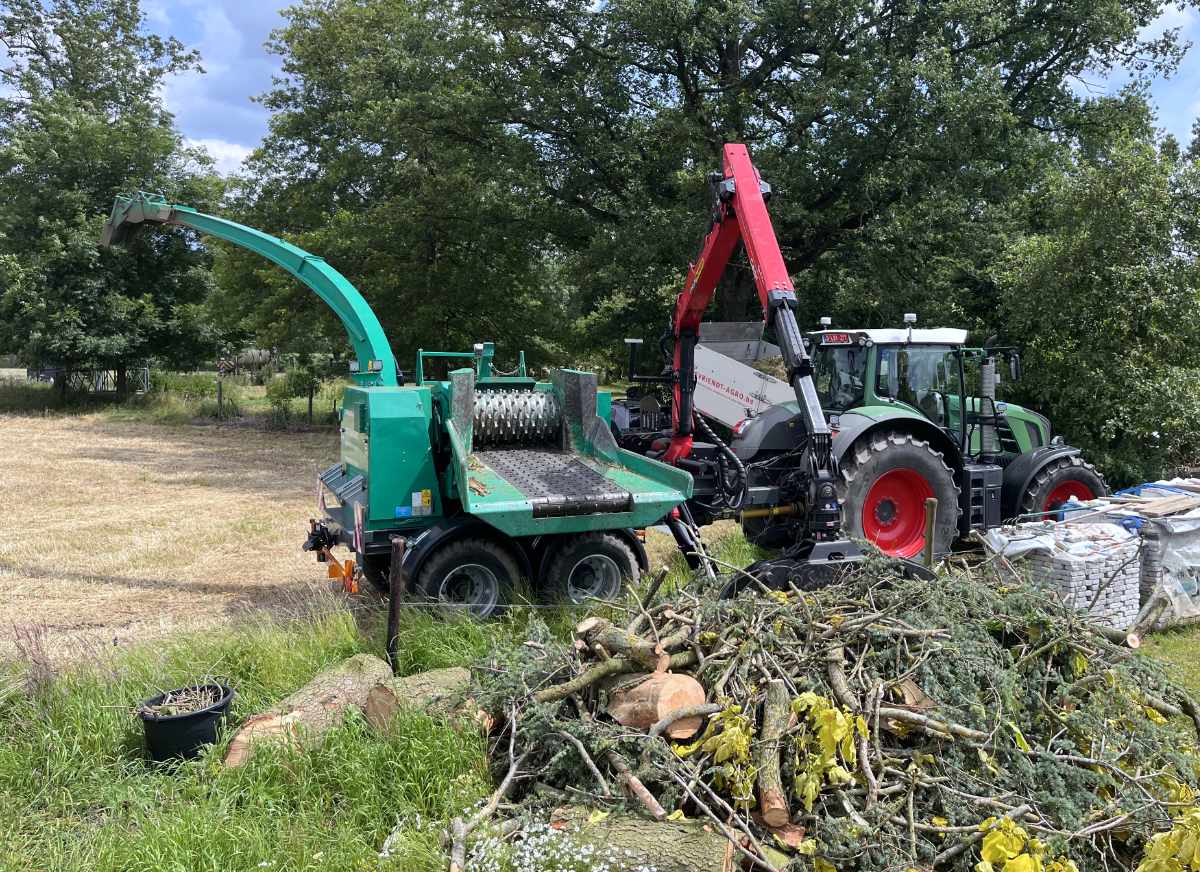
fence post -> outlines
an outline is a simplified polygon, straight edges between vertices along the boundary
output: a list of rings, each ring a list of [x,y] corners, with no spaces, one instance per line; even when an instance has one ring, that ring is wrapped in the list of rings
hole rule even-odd
[[[404,573],[403,562],[406,549],[406,538],[393,534],[390,538],[391,550],[388,577],[388,589],[389,602],[386,647],[387,660],[395,675],[397,668],[397,640],[400,620],[401,602],[407,593],[407,579]]]
[[[923,552],[923,562],[926,567],[932,569],[934,564],[935,545],[934,540],[935,536],[936,516],[938,501],[936,497],[929,497],[924,500],[925,520],[925,540]]]
[[[315,382],[310,381],[308,389],[307,406],[307,417],[309,425],[313,423],[313,409],[315,389]]]
[[[219,421],[223,419],[223,381],[218,375],[217,382],[217,417]]]

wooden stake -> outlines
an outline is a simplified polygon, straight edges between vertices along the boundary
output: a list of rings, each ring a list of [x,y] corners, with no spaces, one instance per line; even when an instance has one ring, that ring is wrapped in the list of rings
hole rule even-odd
[[[923,560],[925,567],[932,569],[934,562],[935,546],[934,539],[938,501],[934,496],[925,499],[924,505],[925,515],[925,538]]]
[[[388,576],[389,582],[389,602],[386,645],[387,659],[393,673],[397,673],[397,640],[399,629],[401,602],[407,591],[407,581],[403,566],[403,560],[406,549],[406,540],[403,536],[394,535],[390,537],[391,547],[391,557]]]

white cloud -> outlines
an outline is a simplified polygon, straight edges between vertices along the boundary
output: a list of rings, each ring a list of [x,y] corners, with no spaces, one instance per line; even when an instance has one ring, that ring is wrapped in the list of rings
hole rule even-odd
[[[187,146],[204,148],[213,159],[219,172],[226,175],[236,172],[253,149],[246,146],[216,138],[186,139]]]

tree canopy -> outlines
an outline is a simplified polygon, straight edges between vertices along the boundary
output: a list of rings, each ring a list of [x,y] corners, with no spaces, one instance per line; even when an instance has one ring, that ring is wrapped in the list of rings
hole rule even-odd
[[[1027,348],[1028,380],[1013,397],[1030,401],[1120,478],[1146,474],[1152,464],[1196,459],[1190,380],[1194,373],[1198,144],[1162,136],[1147,98],[1149,80],[1172,72],[1185,49],[1174,30],[1151,37],[1164,0],[861,0],[794,3],[769,0],[301,0],[269,42],[284,71],[260,101],[271,113],[269,134],[223,197],[204,157],[185,147],[158,95],[164,79],[199,62],[180,42],[146,33],[137,0],[10,0],[0,6],[0,37],[7,48],[0,119],[0,340],[32,360],[115,363],[155,355],[181,362],[204,355],[218,337],[252,337],[261,345],[303,351],[345,349],[341,328],[318,300],[281,272],[248,254],[176,234],[149,234],[126,252],[97,252],[93,240],[114,193],[131,187],[166,191],[173,200],[216,208],[322,255],[358,285],[378,313],[402,362],[420,348],[466,349],[476,340],[497,340],[502,361],[523,347],[534,365],[610,366],[620,360],[622,336],[656,337],[711,215],[707,181],[726,141],[745,142],[774,192],[770,209],[809,324],[822,314],[854,327],[897,324],[904,311]],[[721,320],[758,317],[748,269],[726,275],[711,316]],[[1130,83],[1116,95],[1093,96],[1086,81],[1120,69]],[[1159,452],[1143,463],[1137,452],[1149,443]]]
[[[220,194],[206,154],[185,148],[158,92],[165,77],[198,64],[197,56],[177,42],[146,34],[137,0],[12,0],[2,6],[0,37],[8,59],[0,74],[6,86],[0,101],[0,330],[0,342],[33,364],[122,369],[153,356],[183,364],[212,355],[209,329],[200,307],[212,285],[207,255],[194,241],[178,235],[140,238],[124,250],[98,250],[99,230],[117,192],[132,190],[170,190],[197,202],[210,202]]]

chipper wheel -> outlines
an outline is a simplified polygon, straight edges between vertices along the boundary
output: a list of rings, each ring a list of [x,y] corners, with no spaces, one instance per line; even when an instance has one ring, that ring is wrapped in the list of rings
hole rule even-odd
[[[414,587],[417,595],[482,619],[498,616],[510,602],[512,591],[520,575],[519,566],[506,548],[485,539],[469,538],[447,544],[433,553],[417,574]]]
[[[1108,495],[1108,488],[1103,478],[1094,467],[1078,456],[1068,456],[1050,463],[1036,475],[1022,498],[1022,513],[1038,515],[1055,512],[1073,496],[1081,502]]]
[[[926,442],[907,434],[893,431],[871,435],[855,445],[842,461],[842,489],[844,529],[849,536],[867,539],[887,555],[903,558],[916,557],[925,546],[925,499],[935,496],[938,501],[935,523],[934,553],[942,554],[948,551],[956,535],[959,512],[959,491],[952,472],[941,455]]]
[[[608,532],[592,532],[564,537],[553,545],[545,558],[541,589],[545,597],[551,601],[581,604],[593,599],[614,600],[620,596],[624,583],[638,576],[638,563],[632,550],[619,536]]]
[[[363,577],[377,590],[387,596],[390,590],[390,554],[376,554],[374,555],[357,555],[358,563],[362,570]]]

